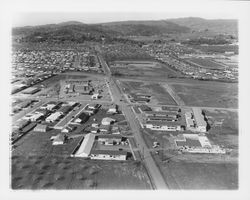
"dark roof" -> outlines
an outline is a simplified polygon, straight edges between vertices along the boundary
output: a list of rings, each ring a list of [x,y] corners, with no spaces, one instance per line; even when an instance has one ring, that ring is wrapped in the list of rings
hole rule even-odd
[[[146,105],[140,105],[139,108],[143,111],[152,111],[152,108]]]
[[[145,111],[144,113],[147,115],[154,115],[159,116],[163,115],[167,116],[168,115],[172,115],[176,116],[178,114],[176,112],[172,112],[158,111]]]
[[[162,110],[173,111],[177,111],[177,112],[181,109],[178,107],[174,107],[162,106]]]
[[[125,138],[123,136],[117,135],[98,135],[98,138],[110,138],[108,139],[112,138],[119,139]]]
[[[197,147],[201,147],[201,142],[200,144],[199,140],[191,139],[190,138],[186,138],[186,141],[176,141],[177,146],[182,146]]]
[[[69,112],[72,108],[71,106],[62,106],[59,110],[58,108],[58,112],[62,112],[65,113]]]
[[[148,116],[147,119],[152,120],[176,120],[176,118],[174,117],[158,116]]]
[[[107,150],[91,150],[90,154],[99,154],[114,155],[127,155],[128,152],[126,151],[121,151]]]
[[[77,118],[81,118],[79,119],[84,120],[88,119],[89,116],[85,113],[83,112],[80,114],[79,114]]]
[[[170,126],[178,126],[179,125],[180,127],[181,123],[177,121],[173,122],[163,121],[150,121],[150,120],[145,123],[147,124],[158,125],[165,126],[163,125]]]

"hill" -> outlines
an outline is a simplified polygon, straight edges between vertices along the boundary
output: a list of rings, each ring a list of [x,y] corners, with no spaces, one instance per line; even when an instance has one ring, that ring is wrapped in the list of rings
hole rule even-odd
[[[172,22],[181,26],[185,26],[191,29],[192,30],[201,32],[204,31],[209,31],[217,34],[221,34],[225,33],[230,34],[237,35],[238,31],[238,24],[237,20],[233,19],[206,19],[200,18],[190,17],[188,18],[183,18],[169,19],[166,21]]]

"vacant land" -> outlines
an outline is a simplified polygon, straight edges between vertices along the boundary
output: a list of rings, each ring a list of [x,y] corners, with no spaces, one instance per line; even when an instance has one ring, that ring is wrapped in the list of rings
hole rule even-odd
[[[237,108],[238,106],[238,88],[237,84],[227,84],[215,82],[200,82],[200,84],[189,85],[181,84],[171,84],[172,87],[179,97],[184,101],[186,105],[191,106],[217,107],[232,108]]]
[[[212,189],[216,190],[221,189],[221,190],[226,189],[238,189],[238,168],[237,164],[232,164],[228,163],[226,164],[204,163],[200,163],[182,162],[184,161],[176,162],[171,161],[161,165],[161,169],[166,180],[173,180],[172,186],[177,188],[172,189]]]
[[[225,67],[220,64],[211,60],[212,59],[200,58],[191,58],[186,60],[188,61],[188,62],[195,65],[196,66],[209,69],[225,69],[223,68]]]
[[[124,162],[94,161],[77,158],[54,156],[44,157],[46,156],[12,156],[12,166],[11,171],[12,177],[12,188],[15,189],[150,189],[150,182],[142,165],[135,162]]]
[[[173,105],[177,105],[173,98],[171,96],[166,90],[160,83],[148,82],[142,82],[126,81],[122,81],[121,84],[121,86],[123,90],[126,94],[136,93],[140,93],[145,94],[152,95],[150,102],[151,103],[159,104],[162,105],[166,104]]]
[[[164,77],[178,77],[179,73],[170,68],[164,64],[156,62],[148,61],[132,61],[126,60],[128,61],[115,61],[110,63],[110,68],[113,75],[120,76],[135,76]]]

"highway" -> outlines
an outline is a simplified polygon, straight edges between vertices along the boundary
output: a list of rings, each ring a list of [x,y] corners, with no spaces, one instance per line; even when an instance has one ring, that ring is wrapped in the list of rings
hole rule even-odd
[[[153,183],[153,187],[156,189],[168,189],[168,187],[161,173],[148,149],[144,140],[141,135],[140,131],[140,127],[139,123],[135,120],[136,117],[132,111],[128,103],[126,103],[124,98],[116,82],[111,75],[110,69],[107,65],[107,64],[99,53],[98,54],[99,60],[108,78],[111,92],[112,94],[114,103],[115,103],[121,107],[130,125],[130,126],[134,133],[134,135],[138,145],[138,149],[139,149],[142,156],[142,159],[149,173],[150,178]]]

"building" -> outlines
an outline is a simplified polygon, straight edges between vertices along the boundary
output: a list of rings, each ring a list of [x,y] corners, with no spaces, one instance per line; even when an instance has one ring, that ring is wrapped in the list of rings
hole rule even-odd
[[[207,123],[206,122],[204,119],[204,116],[203,116],[200,108],[193,108],[193,112],[196,125],[196,127],[197,131],[204,132],[206,132]]]
[[[99,93],[94,93],[91,97],[91,99],[95,100],[99,99],[99,95],[100,97]]]
[[[51,139],[53,140],[52,145],[60,145],[64,144],[66,138],[64,134],[59,134],[55,136],[52,136]]]
[[[47,117],[45,121],[48,122],[52,123],[59,119],[63,114],[60,112],[54,112],[56,113],[52,113],[49,117]]]
[[[96,160],[117,160],[122,161],[123,159],[123,161],[127,160],[128,152],[124,151],[105,150],[92,150],[90,153],[90,158]]]
[[[62,106],[61,108],[56,111],[59,112],[60,112],[65,115],[66,114],[71,110],[72,110],[72,106]]]
[[[178,107],[172,107],[166,106],[162,106],[162,110],[164,111],[173,112],[177,112],[175,113],[181,112],[181,109]]]
[[[39,91],[41,90],[39,89],[40,88],[30,87],[21,92],[24,94],[34,94],[38,92]]]
[[[177,122],[167,122],[151,121],[147,121],[145,125],[145,127],[151,129],[151,130],[164,131],[181,131],[181,125]]]
[[[90,154],[92,148],[95,141],[95,135],[91,133],[90,133],[86,135],[83,140],[79,148],[75,153],[73,156],[78,157],[88,157]]]
[[[34,131],[39,132],[47,132],[48,128],[48,126],[46,125],[41,124],[37,124],[37,125],[34,129]]]
[[[148,116],[146,120],[149,121],[163,121],[161,122],[165,121],[168,121],[173,122],[178,120],[174,117],[159,116],[149,116],[149,118]]]
[[[118,110],[118,106],[117,105],[114,105],[110,106],[107,112],[109,114],[116,114],[118,112],[117,108]]]
[[[170,112],[158,111],[146,111],[144,112],[146,116],[147,117],[151,116],[158,117],[166,117],[177,118],[178,116],[178,114],[174,112]]]
[[[86,122],[89,118],[89,114],[88,116],[87,114],[83,112],[81,113],[80,113],[76,119],[73,121],[76,123],[82,123]]]
[[[142,112],[147,111],[152,111],[152,108],[146,105],[140,105],[138,109]]]
[[[109,117],[105,117],[107,118],[103,118],[101,122],[102,125],[109,125],[115,122],[116,120]]]

